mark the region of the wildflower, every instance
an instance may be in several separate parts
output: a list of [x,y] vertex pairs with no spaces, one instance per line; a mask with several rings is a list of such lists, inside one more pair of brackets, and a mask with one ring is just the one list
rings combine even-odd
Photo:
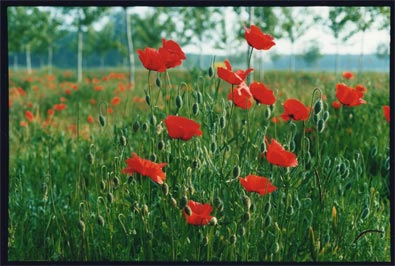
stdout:
[[349,87],[343,83],[340,83],[336,85],[336,96],[339,101],[343,104],[349,106],[358,106],[362,104],[365,104],[367,102],[362,98],[365,94],[360,90],[364,90],[362,88],[354,89]]
[[20,126],[25,127],[29,126],[27,125],[29,124],[25,121],[20,121]]
[[362,85],[358,84],[357,84],[355,88],[356,90],[364,94],[368,91],[366,87]]
[[295,99],[287,99],[284,104],[284,113],[280,115],[281,117],[284,121],[288,121],[291,119],[298,121],[302,120],[303,121],[307,120],[309,116],[310,108],[305,106],[304,104],[299,101]]
[[35,118],[33,114],[33,113],[28,110],[26,112],[25,110],[25,115],[26,119],[30,122],[33,122],[34,118]]
[[95,105],[97,103],[95,99],[90,99],[90,103],[91,105]]
[[97,91],[101,91],[105,88],[101,85],[98,85],[94,87],[94,90]]
[[127,167],[121,172],[124,174],[129,174],[138,173],[144,176],[148,176],[149,177],[155,182],[159,184],[163,184],[166,178],[166,174],[162,170],[163,167],[167,165],[166,163],[156,163],[149,160],[143,159],[139,157],[136,153],[132,153],[132,157],[127,159],[126,158]]
[[271,105],[275,103],[276,101],[276,99],[272,90],[269,89],[265,84],[258,82],[252,82],[249,87],[250,89],[250,91],[253,96],[255,100],[262,104]]
[[272,184],[269,179],[255,175],[249,175],[244,178],[240,177],[239,176],[239,180],[242,186],[249,192],[255,192],[260,194],[261,195],[269,194],[277,189],[277,187]]
[[121,102],[121,98],[117,96],[113,98],[111,102],[112,105],[117,105]]
[[277,117],[274,117],[270,120],[274,123],[279,123],[280,121],[281,120]]
[[390,106],[386,105],[388,106],[384,106],[382,107],[384,115],[387,121],[390,122]]
[[107,108],[107,113],[110,114],[112,114],[114,112],[112,108],[110,107]]
[[218,77],[229,83],[233,85],[238,85],[242,83],[246,78],[249,73],[253,71],[253,68],[249,68],[245,71],[241,70],[238,70],[235,72],[232,71],[232,67],[229,61],[228,60],[224,60],[224,61],[226,68],[220,67],[217,68],[217,71]]
[[170,138],[177,139],[181,139],[185,141],[189,140],[194,136],[200,136],[202,135],[202,131],[200,129],[200,124],[197,123],[192,120],[182,117],[178,116],[168,115],[164,121],[168,130],[168,135],[169,133]]
[[343,78],[348,79],[353,79],[354,78],[354,74],[352,72],[346,71],[342,73]]
[[66,102],[66,98],[64,97],[60,97],[60,102],[63,102],[61,103]]
[[139,58],[141,62],[146,69],[155,71],[159,72],[163,72],[166,70],[166,66],[162,57],[159,52],[155,49],[153,48],[147,47],[143,50],[139,49],[137,51],[139,55]]
[[62,103],[60,104],[56,104],[52,107],[57,111],[60,111],[68,107],[66,106],[68,105],[66,105]]
[[263,33],[257,26],[251,24],[251,28],[246,28],[248,27],[244,26],[245,32],[245,38],[247,41],[249,45],[258,50],[269,50],[273,45],[274,47],[275,43],[272,36],[268,34]]
[[90,114],[87,119],[88,124],[89,123],[93,123],[94,121],[94,119]]
[[228,95],[228,100],[231,100],[237,106],[243,109],[250,109],[252,106],[252,95],[247,85],[243,82],[237,88],[233,89],[232,90]]
[[183,211],[184,216],[186,219],[188,224],[197,225],[204,225],[208,224],[213,217],[214,216],[210,216],[210,212],[211,213],[213,209],[211,205],[207,203],[205,204],[200,203],[192,200],[188,200],[187,208],[188,206],[192,212],[189,216],[185,211],[185,207]]
[[340,108],[342,104],[338,101],[334,101],[333,100],[332,105],[335,109],[339,109]]
[[162,38],[162,47],[158,49],[159,53],[162,57],[164,59],[164,63],[167,69],[168,68],[173,68],[179,65],[183,62],[181,61],[186,59],[186,57],[184,53],[180,47],[175,41],[169,40]]
[[280,143],[279,143],[274,139],[273,138],[270,145],[267,140],[268,139],[265,140],[267,147],[266,158],[269,162],[270,163],[278,166],[287,167],[294,167],[298,165],[298,162],[295,154],[289,151],[286,151]]

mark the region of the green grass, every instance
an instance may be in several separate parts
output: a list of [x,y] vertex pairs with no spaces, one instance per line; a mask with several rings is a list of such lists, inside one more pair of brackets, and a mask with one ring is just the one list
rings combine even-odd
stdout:
[[[169,71],[170,83],[165,74],[160,75],[161,87],[155,85],[156,74],[151,73],[151,105],[133,100],[136,95],[143,99],[148,88],[146,69],[138,72],[135,86],[118,94],[122,102],[113,108],[112,115],[105,112],[121,83],[126,86],[127,78],[102,80],[111,70],[89,70],[86,77],[99,79],[104,91],[95,91],[92,83],[83,82],[69,95],[64,92],[66,81],[75,81],[75,74],[67,76],[57,69],[54,81],[49,82],[43,71],[37,71],[29,83],[24,72],[12,73],[10,88],[22,87],[28,94],[14,98],[10,110],[9,223],[9,261],[267,261],[390,262],[389,125],[382,114],[382,105],[389,105],[389,74],[363,73],[357,82],[368,88],[365,105],[336,110],[330,105],[335,98],[335,86],[342,78],[331,73],[265,72],[263,81],[255,73],[255,79],[263,82],[276,92],[277,102],[272,108],[256,104],[248,111],[233,107],[226,99],[231,86],[215,77],[210,79],[206,73]],[[330,112],[324,131],[319,134],[312,118],[308,122],[272,123],[271,118],[283,112],[282,104],[287,98],[294,97],[309,105],[319,97],[312,92],[319,87],[325,96],[324,111]],[[144,176],[136,175],[130,177],[121,173],[133,151],[143,158],[168,163],[165,169],[169,193],[165,194],[160,186]],[[185,116],[201,124],[203,135],[186,142],[169,138],[163,121],[169,113]],[[264,136],[276,139],[298,156],[299,166],[294,168],[272,166],[260,156],[264,148]],[[217,225],[195,226],[187,224],[180,208],[184,198],[213,205],[213,214],[218,220]],[[264,196],[246,192],[236,177],[255,174],[269,178],[279,190]],[[49,108],[58,103],[60,97],[66,97],[67,108],[53,116],[56,126],[42,127]],[[28,108],[40,121],[21,128],[20,122]],[[183,106],[177,109],[175,102],[176,95],[182,96]],[[244,194],[250,198],[252,205],[249,211],[243,200]],[[107,122],[102,126],[98,120],[101,113]],[[89,114],[95,118],[93,125],[86,122]],[[76,126],[75,135],[68,129],[71,124]],[[357,80],[344,82],[355,87]],[[119,141],[122,136],[126,138],[126,146]],[[194,104],[200,109],[197,114],[193,112]],[[311,133],[304,133],[304,128],[312,128]],[[96,99],[96,105],[90,105],[90,99]]]

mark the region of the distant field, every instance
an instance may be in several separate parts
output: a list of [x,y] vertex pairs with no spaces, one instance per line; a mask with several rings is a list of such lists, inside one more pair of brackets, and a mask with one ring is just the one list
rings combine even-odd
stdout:
[[[51,76],[44,70],[36,70],[31,76],[23,72],[10,72],[9,97],[9,239],[9,261],[190,261],[339,262],[389,262],[391,258],[389,164],[390,145],[389,124],[385,119],[382,107],[389,104],[389,73],[368,73],[347,81],[340,73],[271,71],[254,72],[254,79],[264,83],[274,91],[276,103],[271,106],[254,104],[248,111],[236,107],[227,99],[232,86],[215,76],[211,78],[207,72],[169,70],[161,75],[141,69],[136,74],[136,84],[129,85],[126,73],[116,69],[97,69],[84,72],[84,80],[77,84],[75,72],[56,70]],[[166,174],[165,185],[156,183],[145,175],[122,173],[132,153],[152,162],[168,164],[162,169]],[[186,141],[169,137],[168,129],[164,121],[168,115],[184,116],[198,123],[203,134]],[[359,106],[334,108],[336,84],[343,82],[351,87],[361,84],[367,88],[363,99],[367,102]],[[321,97],[324,104],[314,118],[314,107],[307,121],[283,121],[280,116],[284,111],[283,103],[290,98],[295,98],[312,108]],[[185,206],[188,200],[210,204],[213,208],[210,215],[217,218],[206,225],[198,226],[186,223]],[[298,158],[298,167],[282,167],[269,163],[266,154],[270,139],[275,139]],[[265,195],[249,192],[241,185],[240,179],[252,174],[268,178],[277,190]],[[147,92],[151,96],[147,105]]]

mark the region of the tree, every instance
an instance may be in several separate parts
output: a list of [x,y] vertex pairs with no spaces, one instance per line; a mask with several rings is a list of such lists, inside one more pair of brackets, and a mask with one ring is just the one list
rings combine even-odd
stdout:
[[129,75],[129,84],[131,84],[131,85],[135,83],[134,75],[135,63],[134,58],[133,43],[131,29],[130,15],[128,13],[128,9],[125,5],[123,8],[124,12],[125,24],[125,33],[127,44],[128,63]]
[[317,41],[312,41],[309,43],[311,43],[309,47],[305,48],[301,56],[301,58],[305,61],[307,65],[311,66],[315,64],[322,56],[319,45]]

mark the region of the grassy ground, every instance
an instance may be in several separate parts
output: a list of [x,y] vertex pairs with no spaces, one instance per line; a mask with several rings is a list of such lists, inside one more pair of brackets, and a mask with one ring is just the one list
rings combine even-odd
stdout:
[[[276,92],[277,102],[271,107],[256,104],[248,111],[233,107],[226,98],[231,86],[215,77],[211,78],[204,71],[185,72],[172,70],[158,77],[152,72],[148,87],[148,70],[137,72],[135,85],[128,89],[126,76],[110,70],[91,70],[86,72],[84,81],[77,84],[74,72],[57,70],[52,77],[40,70],[30,76],[23,72],[11,73],[10,87],[9,246],[9,260],[17,261],[281,261],[303,262],[308,261],[362,261],[377,262],[390,261],[389,124],[383,116],[382,105],[389,105],[389,74],[366,73],[349,82],[334,73],[269,72],[259,75],[255,72],[255,80],[262,81]],[[312,116],[307,122],[272,122],[272,117],[278,117],[283,111],[282,103],[289,98],[296,98],[309,106],[319,98],[319,93],[312,94],[315,88],[321,89],[325,105],[318,118],[322,118],[325,111],[330,114],[320,134]],[[135,174],[131,177],[122,173],[132,152],[156,162],[166,162],[168,192],[145,176]],[[170,139],[163,121],[170,114],[178,114],[200,123],[203,135],[187,141]],[[298,156],[299,165],[294,168],[275,167],[259,156],[265,149],[264,136],[277,140]],[[355,107],[334,109],[331,104],[335,97],[335,87],[340,81],[352,86],[363,84],[368,90],[364,98],[368,104]],[[219,222],[215,225],[195,226],[187,224],[181,210],[186,199],[212,204],[213,214]],[[265,196],[245,191],[237,177],[250,174],[265,176],[279,189]],[[49,116],[48,110],[63,102],[68,107]],[[151,106],[145,102],[145,91],[150,91]],[[35,116],[31,123],[25,116],[26,109]],[[114,97],[120,97],[120,103],[113,105]],[[176,103],[177,96],[182,99],[182,105]],[[94,121],[89,124],[87,116],[92,116]],[[99,115],[106,122],[100,124]],[[250,207],[244,202],[251,201]]]

